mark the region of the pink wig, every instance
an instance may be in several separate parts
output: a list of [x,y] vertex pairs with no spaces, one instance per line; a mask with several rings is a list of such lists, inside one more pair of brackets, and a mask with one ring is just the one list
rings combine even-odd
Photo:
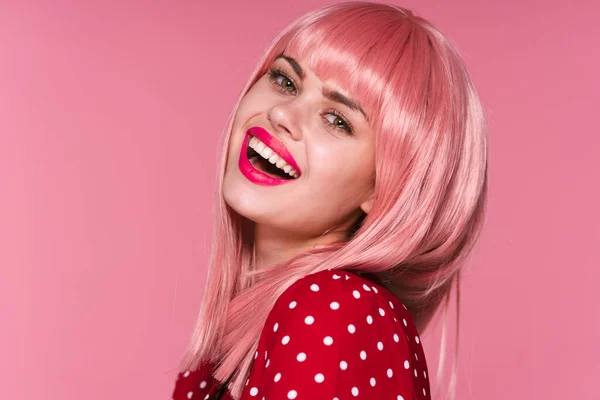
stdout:
[[[218,174],[213,242],[206,285],[195,332],[184,357],[181,369],[195,369],[201,361],[215,362],[214,377],[222,382],[235,371],[229,390],[234,398],[239,398],[250,371],[263,325],[278,296],[300,277],[327,269],[347,269],[367,274],[391,291],[411,312],[420,331],[424,330],[441,304],[449,298],[454,283],[458,291],[460,272],[480,233],[484,220],[487,190],[487,149],[485,116],[475,88],[456,49],[435,27],[410,11],[396,6],[364,2],[350,2],[331,5],[306,14],[290,24],[274,39],[253,72],[232,113],[223,139]],[[369,213],[358,220],[347,241],[314,248],[283,263],[259,272],[253,269],[254,256],[252,223],[235,213],[223,200],[222,186],[232,125],[240,100],[258,79],[263,76],[276,56],[281,52],[306,61],[308,67],[322,80],[333,79],[365,107],[376,136],[375,201]]]

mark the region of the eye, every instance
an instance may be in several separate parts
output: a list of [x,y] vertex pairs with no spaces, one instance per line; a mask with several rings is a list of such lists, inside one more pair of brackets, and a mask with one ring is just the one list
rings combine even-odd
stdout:
[[[344,116],[339,112],[335,110],[327,110],[325,115],[332,115],[335,117],[331,123],[332,127],[335,129],[342,130],[349,134],[353,135],[353,130],[352,126]],[[330,121],[329,119],[326,120]]]
[[[290,92],[290,88],[295,92],[295,85],[292,79],[287,76],[284,72],[278,69],[272,69],[274,68],[268,70],[269,80],[272,85],[279,91],[283,93]],[[282,79],[280,84],[280,78]]]
[[[289,93],[296,92],[294,81],[283,71],[277,68],[271,68],[268,70],[269,80],[272,86],[281,93]],[[333,115],[334,117],[332,122],[328,118],[324,117],[331,129],[343,132],[350,135],[354,135],[354,133],[352,125],[346,117],[337,110],[330,109],[325,112],[324,116]]]

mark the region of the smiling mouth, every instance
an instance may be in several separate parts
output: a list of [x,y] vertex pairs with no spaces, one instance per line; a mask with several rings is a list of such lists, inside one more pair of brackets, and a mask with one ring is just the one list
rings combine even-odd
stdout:
[[258,170],[272,177],[287,180],[297,179],[299,176],[295,169],[286,162],[255,136],[249,135],[248,145],[246,150],[246,154],[252,166]]

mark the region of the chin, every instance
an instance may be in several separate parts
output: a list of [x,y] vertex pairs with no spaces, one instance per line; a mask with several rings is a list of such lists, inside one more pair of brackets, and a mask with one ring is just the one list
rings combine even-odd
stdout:
[[250,196],[237,185],[233,185],[230,187],[224,184],[223,187],[223,197],[224,201],[234,212],[247,219],[257,223],[260,218],[261,211],[256,208],[257,200]]

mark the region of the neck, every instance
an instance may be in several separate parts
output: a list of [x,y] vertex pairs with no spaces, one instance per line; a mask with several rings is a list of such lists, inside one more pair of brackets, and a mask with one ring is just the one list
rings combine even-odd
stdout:
[[254,230],[255,256],[255,270],[261,270],[276,264],[282,263],[290,259],[303,252],[318,246],[341,241],[346,238],[345,232],[332,231],[322,235],[316,236],[301,237],[296,234],[281,230],[268,226],[256,224]]

